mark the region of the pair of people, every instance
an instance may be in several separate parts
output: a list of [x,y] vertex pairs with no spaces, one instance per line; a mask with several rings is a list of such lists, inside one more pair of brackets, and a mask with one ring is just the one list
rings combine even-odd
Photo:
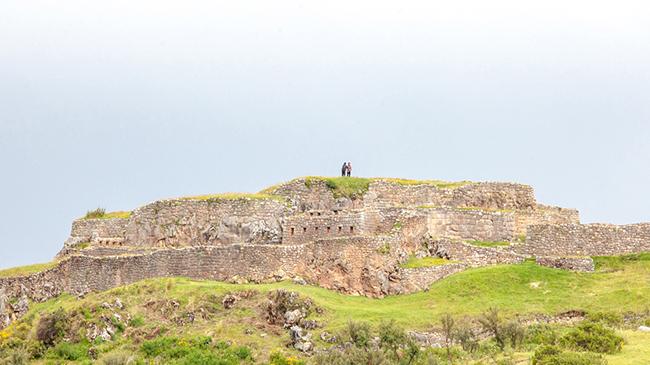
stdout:
[[344,162],[341,171],[341,176],[351,176],[352,167],[351,162]]

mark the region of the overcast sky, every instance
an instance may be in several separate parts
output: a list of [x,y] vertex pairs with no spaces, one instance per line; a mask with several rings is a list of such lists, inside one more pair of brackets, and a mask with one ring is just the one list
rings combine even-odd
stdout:
[[343,160],[353,161],[355,175],[456,180],[516,181],[533,185],[540,202],[579,209],[584,222],[630,223],[650,220],[650,4],[646,1],[388,1],[80,1],[4,0],[0,4],[0,189],[3,197],[0,212],[0,267],[50,261],[69,234],[71,221],[98,205],[109,210],[129,210],[159,198],[218,192],[253,191],[300,175],[336,175]]

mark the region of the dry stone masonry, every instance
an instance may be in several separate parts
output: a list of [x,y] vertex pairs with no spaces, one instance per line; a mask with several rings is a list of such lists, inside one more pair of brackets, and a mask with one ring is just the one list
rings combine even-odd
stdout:
[[[177,276],[238,282],[294,279],[345,293],[378,297],[427,289],[433,282],[468,268],[494,264],[519,263],[534,255],[539,265],[578,271],[593,271],[593,261],[587,256],[624,254],[650,251],[650,223],[624,226],[581,224],[576,210],[538,204],[531,186],[508,183],[446,183],[389,179],[367,179],[367,188],[347,193],[337,189],[335,178],[299,178],[265,190],[262,194],[217,196],[160,200],[136,209],[127,218],[99,219],[79,219],[73,222],[70,236],[57,256],[58,265],[42,272],[20,277],[0,278],[0,329],[19,316],[27,300],[43,301],[65,292],[81,295],[90,291],[103,290],[148,278]],[[403,264],[413,255],[445,258],[451,260],[445,265],[406,269]],[[504,241],[501,246],[479,247],[474,242]]]

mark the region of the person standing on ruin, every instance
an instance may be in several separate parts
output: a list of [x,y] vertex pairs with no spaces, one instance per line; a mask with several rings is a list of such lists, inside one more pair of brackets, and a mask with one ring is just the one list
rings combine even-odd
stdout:
[[352,162],[347,162],[347,166],[346,171],[348,177],[352,176],[351,175],[352,168],[351,163]]
[[341,169],[341,175],[342,177],[346,176],[347,172],[347,164],[348,163],[344,162]]

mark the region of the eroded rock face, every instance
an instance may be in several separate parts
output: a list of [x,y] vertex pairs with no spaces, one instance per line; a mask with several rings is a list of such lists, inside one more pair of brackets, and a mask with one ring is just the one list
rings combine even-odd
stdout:
[[282,234],[282,229],[278,220],[261,220],[251,219],[244,217],[226,217],[220,221],[209,225],[201,232],[202,244],[223,244],[242,243],[259,244],[280,243]]
[[5,293],[5,289],[4,288],[0,288],[0,314],[1,314],[5,313],[6,309],[7,299],[8,299]]
[[5,293],[5,292],[4,288],[0,288],[0,329],[6,328],[11,322],[11,318],[7,312],[7,304],[8,299]]

